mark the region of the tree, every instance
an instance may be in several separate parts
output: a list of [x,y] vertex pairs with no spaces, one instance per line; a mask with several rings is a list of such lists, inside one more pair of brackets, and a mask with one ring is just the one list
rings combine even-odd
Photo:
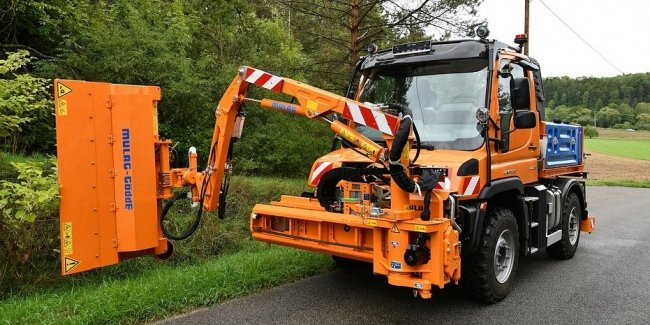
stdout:
[[639,102],[634,108],[634,114],[639,115],[637,114],[646,113],[650,113],[650,103],[644,102]]
[[0,1],[0,46],[0,50],[9,51],[15,51],[19,49],[29,50],[32,55],[41,58],[53,58],[62,50],[71,45],[69,36],[75,32],[84,23],[78,8],[85,1],[75,0],[21,0],[19,1]]
[[452,33],[464,35],[471,34],[478,22],[476,21],[477,7],[481,0],[423,0],[411,1],[377,0],[363,1],[359,0],[343,1],[320,0],[316,1],[296,0],[273,0],[282,7],[279,15],[286,20],[293,34],[301,41],[306,51],[314,60],[314,65],[308,68],[324,86],[340,90],[345,88],[350,71],[366,46],[370,43],[377,43],[383,45],[425,36],[425,28],[433,26],[434,38],[448,38]]
[[31,62],[32,58],[28,52],[24,50],[20,50],[17,52],[12,52],[8,54],[7,59],[0,61],[0,139],[5,138],[5,147],[14,153],[18,150],[20,138],[19,136],[23,128],[40,116],[47,116],[52,103],[49,99],[48,84],[47,80],[40,78],[36,78],[27,73],[19,73],[27,65]]
[[640,130],[650,130],[650,113],[642,113],[637,116],[637,122],[635,126],[635,127]]
[[628,105],[624,103],[622,104],[617,105],[614,107],[620,114],[620,121],[624,123],[626,122],[629,123],[633,124],[635,121],[635,117],[634,110]]
[[608,107],[603,107],[596,115],[598,125],[605,128],[608,128],[619,122],[620,118],[620,113],[616,109]]
[[573,110],[570,121],[573,123],[579,124],[584,126],[589,125],[594,122],[593,121],[593,115],[591,110],[585,107],[577,107]]
[[599,135],[597,128],[591,125],[587,125],[584,129],[584,135],[590,138],[598,137]]

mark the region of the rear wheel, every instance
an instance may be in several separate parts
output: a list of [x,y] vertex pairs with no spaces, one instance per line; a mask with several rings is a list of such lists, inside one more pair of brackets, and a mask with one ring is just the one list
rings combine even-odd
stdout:
[[474,255],[466,257],[462,260],[462,272],[461,283],[471,297],[488,302],[496,302],[505,298],[508,294],[517,269],[519,253],[519,237],[516,219],[512,211],[504,208],[496,208],[490,212],[481,240],[479,251]]
[[574,256],[578,246],[580,235],[580,221],[582,218],[582,212],[579,200],[579,198],[576,193],[569,193],[563,206],[561,224],[562,236],[561,240],[547,248],[547,253],[551,256],[560,259],[569,259]]

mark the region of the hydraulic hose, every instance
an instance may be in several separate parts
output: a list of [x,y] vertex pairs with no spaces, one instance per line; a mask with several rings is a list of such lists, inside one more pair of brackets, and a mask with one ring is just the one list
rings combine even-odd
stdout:
[[429,170],[424,170],[420,182],[415,182],[407,175],[405,166],[400,161],[400,157],[409,137],[411,127],[413,123],[411,110],[405,107],[400,107],[404,115],[401,122],[395,138],[391,147],[389,158],[389,171],[393,180],[403,190],[410,193],[420,193],[423,191],[428,191],[433,189],[438,181],[440,175]]
[[[169,211],[175,202],[181,199],[189,199],[188,192],[181,192],[165,204],[162,211],[162,215],[160,221],[161,230],[166,238],[174,240],[183,240],[187,238],[193,234],[197,229],[200,223],[201,216],[200,211],[196,216],[192,224],[183,234],[177,235],[171,232],[165,227],[164,222],[165,221]],[[199,211],[202,209],[199,207]]]

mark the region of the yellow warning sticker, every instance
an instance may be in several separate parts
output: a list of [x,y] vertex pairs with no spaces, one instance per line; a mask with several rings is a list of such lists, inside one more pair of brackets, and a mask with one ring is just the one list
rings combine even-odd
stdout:
[[418,232],[427,232],[427,229],[425,225],[415,225],[414,228],[415,231]]
[[59,116],[66,116],[68,113],[67,101],[64,99],[59,99],[58,102],[58,107],[57,112]]
[[366,219],[365,222],[366,225],[372,226],[376,226],[378,224],[377,220],[371,219]]
[[72,89],[64,85],[63,83],[59,82],[57,84],[57,94],[59,98],[64,96],[72,92]]
[[314,112],[318,110],[318,103],[316,101],[308,100],[306,106],[309,111]]
[[63,243],[63,251],[64,255],[70,255],[73,253],[72,232],[72,224],[71,222],[67,222],[63,224],[63,235],[62,239]]
[[400,231],[397,225],[398,224],[393,224],[391,228],[391,232],[396,233],[400,233]]
[[67,257],[64,258],[65,274],[66,273],[68,273],[78,265],[81,263],[77,260]]

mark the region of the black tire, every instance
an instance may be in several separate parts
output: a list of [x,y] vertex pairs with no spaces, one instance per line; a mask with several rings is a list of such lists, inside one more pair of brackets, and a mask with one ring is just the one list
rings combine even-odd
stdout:
[[564,204],[562,211],[562,217],[560,227],[562,231],[562,239],[547,248],[547,253],[552,257],[560,259],[569,259],[574,256],[578,246],[580,237],[580,221],[582,218],[582,211],[578,195],[575,193],[569,193]]
[[[480,246],[477,253],[462,259],[461,284],[471,298],[491,303],[501,301],[509,294],[518,264],[519,252],[519,237],[516,219],[512,211],[506,208],[496,207],[489,213],[482,236]],[[498,242],[500,254],[498,258],[496,250]],[[497,272],[497,264],[504,268]],[[507,241],[508,245],[503,245],[503,241]]]

